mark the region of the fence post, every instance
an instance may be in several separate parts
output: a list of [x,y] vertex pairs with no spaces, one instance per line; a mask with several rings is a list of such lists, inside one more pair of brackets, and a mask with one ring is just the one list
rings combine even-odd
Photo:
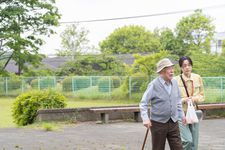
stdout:
[[131,84],[132,80],[131,82],[132,78],[133,77],[129,76],[129,84],[128,82],[129,90],[128,88],[129,92],[129,99],[131,99],[131,95],[132,97],[131,93],[132,95],[131,91],[132,93],[131,88]]
[[40,90],[40,77],[38,77],[38,90]]
[[5,77],[5,94],[8,95],[8,77]]
[[108,76],[109,78],[108,77],[109,81],[109,97],[111,100],[111,76]]
[[91,75],[89,81],[90,79],[90,88],[92,85],[92,77]]
[[74,76],[72,76],[72,91],[74,95],[75,93],[74,80]]
[[220,92],[221,96],[221,102],[223,102],[223,79],[224,78],[220,77],[221,84],[221,88]]
[[225,97],[223,96],[225,96],[224,92],[225,88],[224,85],[225,85],[224,83],[225,79],[224,81],[225,77],[222,77],[222,85],[223,95],[222,99],[224,99],[223,103],[224,101],[225,103]]
[[56,77],[55,75],[53,79],[54,81],[54,88],[55,90],[57,86],[57,82]]
[[24,78],[23,77],[19,79],[21,79],[21,91],[24,92]]

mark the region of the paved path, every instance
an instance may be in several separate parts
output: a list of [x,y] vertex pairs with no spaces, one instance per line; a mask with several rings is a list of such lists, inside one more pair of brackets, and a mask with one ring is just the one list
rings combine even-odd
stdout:
[[[140,150],[144,136],[146,130],[141,123],[127,122],[121,122],[106,124],[95,124],[93,121],[88,123],[79,123],[65,128],[60,131],[46,132],[47,131],[16,128],[10,128],[0,129],[0,150]],[[215,119],[213,120],[202,120],[200,127],[200,139],[199,150],[225,150],[225,119]],[[146,150],[151,148],[151,139],[149,135],[146,145]],[[168,144],[166,150],[169,150]]]

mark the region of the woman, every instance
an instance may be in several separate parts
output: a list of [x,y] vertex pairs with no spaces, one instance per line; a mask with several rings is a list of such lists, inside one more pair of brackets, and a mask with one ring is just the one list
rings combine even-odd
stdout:
[[[204,92],[203,81],[201,77],[197,74],[192,73],[193,62],[192,62],[191,58],[187,56],[184,56],[179,59],[179,65],[181,69],[181,75],[177,76],[176,77],[181,93],[183,110],[184,110],[185,114],[187,110],[187,103],[190,99],[191,100],[195,106],[196,109],[197,105],[197,103],[204,101]],[[199,123],[189,124],[184,124],[180,122],[179,125],[182,142],[184,150],[197,150],[198,148],[199,128]],[[185,88],[186,85],[186,90]]]

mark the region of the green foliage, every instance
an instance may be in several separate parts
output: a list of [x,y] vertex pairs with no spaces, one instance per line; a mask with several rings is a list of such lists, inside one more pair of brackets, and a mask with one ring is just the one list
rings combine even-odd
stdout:
[[179,53],[180,47],[180,46],[177,39],[176,40],[176,36],[175,36],[173,31],[172,30],[168,28],[164,28],[158,29],[156,28],[154,31],[155,35],[159,38],[161,46],[161,50],[166,50],[170,52],[172,54],[177,55],[177,50]]
[[[10,78],[7,82],[8,86],[8,90],[15,90],[20,88],[21,86],[21,82],[20,78],[16,77],[14,78]],[[5,83],[6,85],[6,82]]]
[[129,92],[134,93],[141,92],[145,90],[150,79],[149,80],[149,76],[147,76],[147,75],[140,72],[136,73],[133,73],[132,76],[128,76],[124,81],[121,86],[121,90],[122,90],[124,94],[128,96]]
[[133,76],[133,74],[137,73],[141,73],[145,75],[146,76],[150,76],[155,74],[156,72],[156,65],[159,60],[166,57],[171,58],[172,58],[172,54],[171,56],[168,51],[161,51],[158,53],[156,53],[148,55],[142,56],[138,54],[136,54],[134,55],[135,59],[134,63],[132,65],[129,70],[129,75],[132,76]]
[[6,91],[10,91],[20,89],[21,87],[21,80],[19,76],[11,74],[9,74],[9,77],[0,77],[1,81],[0,79],[0,91],[1,93],[5,93]]
[[28,77],[43,76],[53,76],[54,74],[54,72],[50,69],[44,66],[42,66],[36,67],[38,66],[34,67],[33,66],[29,67],[28,68],[23,74],[23,76]]
[[193,61],[193,72],[197,73],[204,77],[215,76],[224,76],[225,69],[223,61],[224,63],[225,61],[225,57],[222,55],[203,53],[192,52],[191,55],[190,55]]
[[21,86],[21,81],[18,77],[14,78],[6,78],[8,77],[4,78],[4,80],[1,80],[0,83],[0,92],[5,92],[7,89],[9,91],[19,89]]
[[64,92],[68,92],[73,91],[72,86],[72,77],[67,77],[63,79],[62,84],[62,91]]
[[[10,73],[8,71],[4,70],[0,72],[0,77],[5,77],[9,76]],[[2,68],[1,66],[0,68]]]
[[[204,87],[210,89],[219,89],[217,90],[225,89],[225,78],[217,77],[207,77],[203,78],[204,83]],[[220,96],[220,95],[221,94],[217,95]]]
[[109,92],[112,86],[110,86],[111,83],[109,82],[111,82],[109,77],[102,77],[102,78],[98,80],[98,88],[100,92]]
[[[134,64],[133,62],[132,66],[127,66],[127,70],[128,74],[131,78],[130,80],[129,77],[123,83],[122,88],[124,92],[128,94],[129,90],[131,90],[131,92],[138,92],[143,91],[146,89],[147,85],[151,79],[149,78],[156,75],[156,65],[158,61],[165,57],[169,58],[173,60],[177,60],[176,56],[171,55],[168,51],[161,51],[158,53],[156,53],[148,55],[142,56],[138,54],[136,54],[134,55],[135,59]],[[129,84],[131,84],[130,86],[129,88]]]
[[58,50],[58,54],[56,55],[63,56],[73,56],[74,59],[75,57],[76,56],[86,52],[86,50],[90,49],[92,47],[88,46],[89,42],[88,38],[87,40],[87,36],[89,32],[89,31],[84,28],[79,28],[79,24],[73,24],[68,26],[67,26],[65,30],[64,30],[60,36],[61,38],[61,43],[63,50]]
[[99,44],[100,48],[103,53],[116,54],[132,53],[151,52],[155,52],[159,51],[160,46],[160,42],[158,38],[151,32],[146,30],[146,28],[142,26],[139,26],[132,25],[128,26],[125,26],[117,29],[104,40]]
[[87,56],[82,56],[78,57],[74,60],[66,62],[65,64],[60,67],[56,74],[60,76],[77,75],[83,76],[84,75],[89,75],[93,76],[102,75],[100,76],[107,75],[122,75],[124,72],[124,67],[122,63],[114,57],[113,56],[97,55],[85,55]]
[[149,82],[149,81],[148,77],[144,76],[135,76],[131,77],[131,87],[130,91],[131,90],[130,92],[135,92],[133,93],[143,91],[146,89],[147,85]]
[[64,108],[66,105],[65,100],[66,100],[64,96],[58,92],[57,91],[47,90],[43,90],[41,91],[30,91],[22,94],[18,96],[13,104],[13,108],[12,109],[13,113],[13,117],[14,121],[16,124],[21,126],[33,123],[37,114],[37,111],[40,109],[62,108]]
[[88,88],[90,85],[90,78],[88,77],[84,77],[80,76],[82,77],[75,77],[73,78],[74,88],[75,91],[78,90],[85,88]]
[[22,70],[26,69],[28,67],[24,63],[29,63],[31,65],[37,65],[41,60],[43,56],[38,53],[39,48],[43,43],[43,39],[40,37],[46,35],[48,36],[54,33],[51,27],[58,25],[58,21],[60,17],[58,10],[54,5],[55,1],[53,0],[44,0],[46,1],[40,0],[9,0],[7,1],[0,1],[0,33],[1,33],[0,38],[1,43],[0,50],[1,48],[0,54],[5,53],[10,54],[8,60],[12,59],[16,62],[19,67],[18,74],[20,74]]
[[110,77],[112,85],[113,88],[117,88],[121,85],[121,81],[120,77],[116,76],[112,76],[114,77]]
[[212,39],[215,31],[215,27],[216,26],[212,25],[212,19],[208,16],[204,15],[201,10],[196,10],[194,13],[186,17],[184,17],[178,22],[175,30],[177,37],[178,42],[179,42],[181,47],[180,51],[177,51],[177,54],[180,56],[187,54],[190,50],[200,52],[207,52],[207,54],[210,50],[210,42]]
[[56,85],[56,81],[55,77],[39,77],[41,78],[33,79],[31,82],[31,87],[34,89],[39,89],[54,88]]
[[90,85],[90,78],[88,77],[77,76],[75,77],[67,77],[62,81],[63,91],[69,92],[70,91],[76,91],[84,88],[88,88]]
[[107,92],[111,91],[115,88],[116,88],[120,87],[121,83],[121,79],[118,77],[113,77],[107,76],[109,77],[101,77],[98,81],[98,88],[100,92]]

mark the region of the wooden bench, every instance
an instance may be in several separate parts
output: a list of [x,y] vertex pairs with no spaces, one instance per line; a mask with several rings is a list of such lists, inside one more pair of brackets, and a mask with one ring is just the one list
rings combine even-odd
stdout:
[[225,109],[225,103],[210,103],[212,104],[208,103],[210,104],[199,104],[198,107],[201,111],[202,109],[203,115],[203,119],[206,118],[206,111],[208,110],[212,110]]
[[[126,106],[122,107],[114,107],[98,108],[90,108],[90,112],[91,111],[95,113],[100,114],[100,118],[103,123],[108,123],[109,121],[109,113],[116,112],[129,112],[134,113],[134,120],[138,122],[139,120],[140,122],[140,108],[137,106]],[[218,103],[216,104],[200,104],[198,105],[199,109],[203,111],[203,118],[205,118],[206,114],[207,109],[208,110],[219,109],[225,109],[225,103]]]
[[214,109],[221,109],[225,108],[225,103],[219,103],[217,104],[200,104],[198,105],[199,109],[203,110]]
[[129,112],[134,113],[134,120],[138,122],[140,119],[140,110],[138,106],[136,107],[114,107],[108,108],[110,107],[104,108],[91,108],[90,111],[94,111],[92,112],[100,114],[101,120],[104,123],[108,123],[109,121],[109,113],[114,112]]

